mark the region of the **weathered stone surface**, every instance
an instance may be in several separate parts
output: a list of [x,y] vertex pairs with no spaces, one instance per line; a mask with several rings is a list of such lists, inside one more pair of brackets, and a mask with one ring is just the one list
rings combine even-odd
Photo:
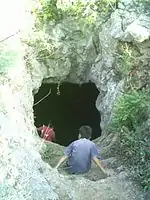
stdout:
[[110,19],[103,23],[98,20],[96,25],[96,29],[91,30],[81,22],[78,23],[71,18],[66,19],[55,26],[50,25],[42,32],[42,36],[48,40],[48,36],[55,49],[54,55],[39,62],[36,52],[28,48],[31,62],[27,67],[24,66],[23,55],[19,55],[18,62],[12,63],[12,67],[4,77],[0,77],[0,156],[0,200],[7,200],[42,199],[69,200],[67,199],[78,200],[82,199],[121,200],[142,200],[143,196],[141,190],[129,180],[128,173],[123,172],[119,167],[115,159],[104,160],[105,165],[113,168],[117,167],[118,174],[111,177],[106,178],[93,163],[92,170],[87,174],[83,176],[67,175],[62,172],[59,173],[55,170],[51,169],[59,159],[62,154],[64,148],[54,144],[47,150],[47,154],[42,153],[42,157],[46,162],[51,164],[51,166],[43,162],[39,153],[41,145],[41,141],[36,137],[36,133],[34,125],[33,106],[33,93],[37,92],[42,82],[53,82],[68,81],[81,84],[90,80],[95,83],[100,92],[96,104],[97,108],[101,114],[101,125],[103,132],[102,137],[95,140],[98,146],[102,148],[101,153],[103,158],[110,157],[114,145],[118,141],[118,137],[111,134],[107,136],[105,132],[106,126],[111,122],[112,110],[117,98],[123,93],[124,80],[116,79],[115,68],[118,40],[131,42],[139,48],[141,56],[140,58],[145,65],[148,72],[147,77],[149,76],[148,68],[150,63],[149,60],[149,42],[143,40],[149,39],[149,18],[146,12],[139,15],[140,7],[133,6],[131,0],[125,1],[122,0],[119,4],[117,9],[112,14]]
[[35,56],[31,61],[30,74],[32,74],[33,85],[36,93],[42,81],[47,83],[54,82],[68,81],[81,84],[90,81],[95,83],[100,92],[96,104],[97,109],[101,112],[101,123],[102,133],[105,133],[105,128],[111,121],[113,113],[112,112],[114,105],[118,97],[122,94],[124,85],[124,80],[120,78],[116,78],[116,58],[119,54],[117,47],[119,41],[128,42],[134,42],[135,47],[138,46],[144,57],[143,60],[141,57],[142,62],[148,62],[149,56],[145,57],[149,52],[147,47],[143,46],[145,40],[148,40],[150,33],[150,19],[148,15],[148,8],[146,12],[144,11],[147,5],[135,3],[131,0],[127,1],[123,0],[119,2],[118,7],[111,15],[110,19],[102,23],[100,17],[97,21],[93,29],[89,26],[84,24],[83,21],[75,20],[71,17],[63,20],[55,26],[51,24],[45,26],[42,33],[37,33],[37,37],[45,38],[45,42],[51,41],[50,45],[55,47],[53,55],[39,62],[35,61]]
[[100,93],[97,99],[96,104],[97,109],[100,111],[101,115],[101,127],[103,132],[105,132],[105,127],[110,123],[111,119],[112,110],[115,102],[120,95],[123,90],[123,80],[120,80],[116,81],[114,64],[115,66],[115,55],[114,53],[117,47],[117,40],[116,40],[110,35],[111,27],[111,21],[108,21],[103,27],[101,32],[99,34],[99,39],[101,46],[100,45],[101,52],[98,56],[90,71],[90,80],[95,83],[100,92]]
[[[150,33],[150,19],[148,13],[150,10],[148,7],[148,1],[147,4],[143,2],[143,4],[137,3],[131,0],[127,1],[121,0],[118,5],[118,9],[111,15],[112,23],[111,30],[111,34],[113,37],[122,41],[130,42],[134,41],[138,42],[142,42],[148,39],[149,39]],[[145,7],[147,7],[147,12],[145,12]]]
[[[120,95],[122,95],[124,88],[124,79],[116,79],[116,60],[118,52],[117,47],[119,41],[130,42],[134,42],[135,47],[138,46],[139,50],[143,52],[144,59],[136,57],[140,60],[146,63],[149,65],[149,53],[148,47],[149,41],[147,41],[150,35],[150,18],[142,9],[138,4],[134,4],[133,1],[120,1],[119,6],[118,4],[118,9],[113,12],[110,19],[105,23],[101,26],[101,30],[99,33],[99,46],[100,52],[91,68],[89,77],[96,85],[100,92],[96,102],[96,108],[100,111],[101,115],[101,122],[102,134],[105,133],[105,129],[111,121],[113,114],[113,108],[115,103]],[[147,47],[142,46],[147,43]],[[149,71],[147,67],[147,73]],[[145,80],[149,80],[146,77]],[[140,79],[139,82],[140,85]]]
[[[22,62],[22,65],[20,65],[21,78],[15,74],[15,80],[12,72],[4,79],[8,81],[3,84],[1,79],[1,90],[0,94],[2,98],[1,99],[1,112],[0,119],[1,123],[0,136],[0,156],[1,154],[0,163],[1,167],[0,172],[0,188],[1,192],[0,195],[0,199],[4,200],[6,199],[10,200],[12,199],[16,200],[23,199],[49,199],[49,195],[53,199],[58,199],[58,195],[54,192],[52,188],[43,177],[39,169],[44,164],[36,148],[37,144],[35,135],[32,134],[36,131],[34,129],[32,103],[33,105],[32,96],[32,89],[30,86],[31,81],[28,76]],[[18,68],[14,66],[13,71],[17,72]]]
[[[51,179],[49,176],[48,180],[52,185],[56,186],[56,189],[57,193],[61,194],[61,198],[59,199],[73,199],[78,200],[83,198],[88,200],[93,199],[93,200],[98,199],[109,200],[115,198],[119,200],[131,199],[132,200],[142,200],[143,198],[134,188],[133,190],[132,184],[130,181],[126,181],[127,177],[123,174],[118,175],[120,176],[113,177],[113,176],[109,178],[100,180],[95,182],[96,181],[90,181],[80,176],[76,177],[75,175],[69,176],[65,176],[55,173],[52,172],[51,177]],[[132,189],[129,193],[128,188]],[[124,192],[124,189],[126,189],[126,192]],[[131,196],[131,192],[132,190],[132,194]]]
[[[40,32],[35,35],[31,36],[30,40],[35,41],[40,38],[42,44],[46,43],[51,42],[50,49],[52,45],[53,46],[51,50],[52,51],[48,57],[43,55],[43,59],[39,59],[40,66],[38,67],[43,73],[43,75],[39,74],[42,78],[45,83],[55,82],[68,81],[78,83],[83,83],[89,81],[87,74],[91,65],[94,61],[96,57],[95,41],[95,37],[90,27],[89,27],[82,22],[75,20],[72,18],[68,18],[59,23],[55,26],[51,24],[46,26],[42,33]],[[33,64],[33,60],[37,59],[35,51],[36,53],[39,47],[35,47],[30,53],[31,57],[30,68],[29,66],[32,75],[32,79],[35,80],[38,75],[36,72],[40,71],[34,68],[39,65]],[[34,58],[32,58],[33,56],[34,54]]]
[[[7,114],[1,116],[1,149],[2,156],[0,157],[1,169],[0,173],[1,181],[0,187],[1,191],[0,195],[0,199],[7,200],[15,199],[13,200],[34,199],[36,200],[40,198],[44,200],[49,199],[55,200],[59,199],[66,200],[70,199],[77,200],[84,198],[88,200],[95,199],[102,199],[107,200],[115,198],[119,199],[128,200],[132,192],[132,197],[131,199],[142,200],[142,195],[135,186],[133,186],[131,182],[127,182],[122,175],[113,176],[104,180],[98,180],[104,177],[95,165],[92,168],[94,171],[84,176],[71,176],[60,174],[56,171],[51,169],[51,167],[43,163],[37,150],[41,145],[32,133],[31,127],[33,127],[33,121],[28,121],[28,117],[33,113],[25,111],[32,109],[32,103],[30,100],[31,97],[28,92],[29,92],[30,80],[26,71],[22,70],[21,84],[17,87],[13,79],[11,79],[11,87],[9,87],[6,94],[6,90],[1,90],[1,96],[5,99],[1,103],[6,110]],[[64,148],[56,144],[49,144],[50,150],[49,159],[55,159],[54,164],[55,164],[62,154]],[[14,101],[12,105],[6,98],[6,96],[13,91],[15,92],[10,96]],[[20,102],[25,101],[24,108]],[[14,107],[16,108],[15,113],[15,118],[14,115]],[[1,86],[6,88],[6,84]],[[29,97],[23,99],[26,95]],[[26,86],[28,91],[24,93],[26,90]],[[29,82],[23,82],[27,80]]]
[[[59,171],[59,175],[55,169],[50,172],[49,173],[46,169],[43,173],[43,175],[48,181],[55,189],[60,196],[58,197],[61,199],[74,199],[76,200],[85,198],[86,199],[93,199],[93,200],[101,198],[102,199],[107,200],[116,198],[117,199],[129,199],[127,198],[138,200],[144,199],[143,198],[140,193],[137,193],[137,190],[133,189],[132,184],[128,179],[128,174],[124,172],[123,172],[116,176],[117,175],[110,177],[112,178],[107,178],[99,169],[95,164],[92,164],[92,168],[91,169],[87,174],[81,175],[75,176],[77,175],[70,175],[68,176],[66,172],[65,174],[64,168],[65,166],[60,167]],[[52,143],[51,146],[47,144],[46,146],[47,150],[45,148],[46,157],[44,159],[46,158],[47,162],[53,165],[56,161],[60,159],[63,149],[64,148]],[[112,163],[116,162],[114,157],[110,159],[106,160],[102,162],[108,166],[112,166]],[[52,156],[49,154],[47,154],[49,150],[50,148]],[[123,192],[126,187],[126,193]],[[133,194],[131,196],[131,192],[132,190]],[[54,155],[54,153],[56,155],[56,159]]]

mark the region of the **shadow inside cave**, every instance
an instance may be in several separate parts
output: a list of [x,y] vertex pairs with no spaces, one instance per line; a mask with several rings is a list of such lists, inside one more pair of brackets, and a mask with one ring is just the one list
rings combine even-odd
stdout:
[[34,107],[35,122],[35,126],[38,127],[43,124],[48,125],[49,121],[54,128],[56,135],[56,143],[66,146],[70,143],[78,138],[78,131],[81,125],[88,125],[92,127],[93,132],[92,139],[99,137],[101,133],[100,126],[100,114],[95,105],[96,100],[99,93],[94,83],[88,83],[80,85],[76,84],[68,83],[64,83],[59,87],[60,94],[58,94],[58,84],[42,84],[42,85],[39,91],[34,97],[35,103],[39,101],[43,97],[47,94],[51,88],[51,94],[41,102]]

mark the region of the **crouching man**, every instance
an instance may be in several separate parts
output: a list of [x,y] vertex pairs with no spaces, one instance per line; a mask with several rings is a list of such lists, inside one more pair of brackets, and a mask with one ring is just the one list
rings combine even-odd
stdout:
[[91,141],[90,141],[92,133],[92,128],[88,126],[82,126],[79,130],[79,135],[78,137],[79,139],[71,143],[65,150],[64,154],[65,154],[60,160],[56,166],[55,169],[57,169],[64,161],[68,159],[68,162],[67,162],[69,173],[75,174],[79,174],[88,172],[90,170],[91,166],[91,161],[93,160],[97,165],[105,174],[109,175],[105,170],[102,164],[98,158],[99,156],[98,149],[97,149],[95,144]]
[[45,140],[50,142],[55,141],[55,133],[52,127],[51,129],[48,124],[48,126],[43,125],[43,126],[40,127],[36,129],[39,131],[40,131],[40,137],[44,139]]

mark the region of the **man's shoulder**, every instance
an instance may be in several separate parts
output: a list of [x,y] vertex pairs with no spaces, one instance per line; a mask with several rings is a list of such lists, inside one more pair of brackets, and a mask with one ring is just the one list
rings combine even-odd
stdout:
[[[75,144],[79,144],[77,143],[86,144],[87,144],[91,146],[95,145],[96,144],[88,139],[84,138],[76,140],[72,143]],[[86,142],[87,143],[85,143],[85,142]]]
[[96,146],[94,142],[90,140],[89,139],[89,144],[92,146]]
[[80,142],[80,139],[74,141],[70,144],[75,144]]

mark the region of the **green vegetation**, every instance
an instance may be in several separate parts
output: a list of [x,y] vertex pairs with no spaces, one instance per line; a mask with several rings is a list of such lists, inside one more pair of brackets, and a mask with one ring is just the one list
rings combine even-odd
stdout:
[[145,90],[139,91],[131,91],[121,96],[117,103],[115,107],[113,120],[112,121],[112,130],[115,132],[119,132],[120,134],[120,149],[119,156],[123,159],[125,164],[129,166],[133,169],[135,173],[134,174],[136,179],[139,180],[145,189],[150,189],[150,149],[149,144],[150,140],[149,133],[150,129],[147,123],[145,122],[148,120],[150,100],[150,93],[146,88]]
[[135,57],[133,55],[133,51],[131,47],[132,46],[128,46],[130,45],[126,43],[119,43],[118,52],[119,50],[119,55],[117,57],[118,69],[117,69],[120,73],[121,74],[121,78],[123,78],[129,75],[130,72],[132,68],[134,60],[135,60]]
[[122,157],[124,162],[133,172],[133,178],[134,176],[135,180],[140,181],[141,184],[145,190],[149,190],[150,188],[150,151],[149,142],[150,144],[149,132],[150,130],[148,126],[143,124],[144,125],[138,126],[137,126],[135,131],[130,131],[125,127],[123,127],[121,132],[120,133],[120,141],[121,145],[120,147],[119,156],[122,160]]
[[[45,34],[40,36],[42,28],[46,25],[45,27],[49,28],[49,31],[55,25],[64,19],[71,18],[75,25],[78,24],[81,28],[82,26],[84,31],[86,25],[87,28],[86,33],[85,33],[81,30],[74,32],[74,35],[72,39],[71,37],[73,36],[66,33],[67,37],[66,38],[73,41],[77,39],[75,38],[84,38],[85,34],[90,33],[90,29],[91,31],[95,27],[95,23],[97,19],[97,16],[103,16],[104,20],[106,20],[106,16],[111,14],[110,13],[114,11],[117,5],[117,0],[99,0],[95,2],[93,1],[86,1],[78,0],[73,2],[73,4],[69,2],[64,3],[64,2],[59,1],[55,0],[40,0],[39,2],[33,10],[32,8],[32,12],[35,17],[36,21],[35,25],[36,27],[36,33],[33,34],[29,40],[24,41],[26,44],[34,49],[34,53],[38,61],[43,62],[48,58],[49,59],[55,59],[55,53],[57,46],[56,42],[54,41],[44,32]],[[26,55],[26,59],[28,59],[28,64],[29,62],[29,55]],[[76,49],[76,45],[72,48]],[[74,44],[77,42],[74,42],[71,44],[75,43]]]
[[142,90],[144,91],[131,91],[121,96],[119,100],[116,105],[115,110],[115,117],[113,120],[113,126],[115,126],[118,131],[121,131],[122,127],[127,127],[130,131],[133,130],[135,131],[137,126],[141,125],[148,117],[148,110],[150,103],[150,94],[148,91]]
[[149,70],[148,67],[144,67],[143,69],[143,61],[139,58],[141,57],[140,52],[136,46],[131,43],[124,43],[120,42],[118,46],[118,53],[116,56],[116,61],[115,68],[116,78],[123,79],[124,79],[125,85],[125,91],[127,92],[131,90],[140,90],[145,87],[146,84],[149,78],[148,71]]
[[73,5],[69,7],[65,10],[68,16],[73,16],[74,18],[79,20],[84,19],[86,23],[90,24],[94,23],[99,15],[105,17],[111,13],[116,9],[117,1],[115,0],[99,0],[95,2],[91,1],[86,2],[86,1],[77,0]]
[[94,23],[96,20],[98,15],[105,17],[115,10],[117,6],[118,0],[98,0],[97,2],[89,1],[88,2],[80,0],[73,2],[74,3],[70,5],[68,1],[68,5],[64,6],[63,3],[58,6],[57,2],[59,2],[56,0],[41,0],[39,5],[31,11],[36,16],[37,24],[37,28],[40,27],[49,22],[52,21],[56,23],[63,19],[64,18],[69,17],[73,17],[74,19],[83,20],[86,22],[84,23],[90,24]]
[[40,33],[36,33],[32,36],[32,40],[29,38],[23,40],[24,43],[28,45],[29,48],[30,46],[32,50],[32,52],[30,51],[30,47],[28,53],[27,51],[26,54],[24,58],[26,62],[26,65],[30,68],[32,64],[31,65],[33,57],[37,59],[40,62],[45,62],[46,59],[49,59],[54,58],[54,53],[56,49],[55,44],[49,37],[47,34],[40,32],[42,33],[38,32]]
[[58,8],[57,7],[57,0],[51,0],[45,1],[47,0],[41,0],[39,5],[35,8],[33,8],[32,12],[36,17],[36,22],[37,28],[41,27],[41,25],[43,25],[50,21],[52,21],[56,22],[62,19],[63,15],[62,17],[62,10]]
[[136,46],[131,43],[124,43],[120,42],[118,46],[118,51],[119,53],[117,57],[116,66],[115,64],[117,74],[119,75],[119,80],[123,79],[125,84],[124,87],[124,93],[118,100],[114,108],[114,113],[110,130],[115,133],[119,133],[120,137],[120,147],[116,149],[116,153],[124,163],[126,165],[130,168],[134,175],[136,180],[140,181],[140,182],[145,189],[150,189],[150,145],[149,147],[150,139],[150,134],[149,136],[150,129],[149,124],[150,102],[150,91],[148,85],[149,76],[147,67],[143,68],[143,64],[139,57],[141,57],[140,52]]

